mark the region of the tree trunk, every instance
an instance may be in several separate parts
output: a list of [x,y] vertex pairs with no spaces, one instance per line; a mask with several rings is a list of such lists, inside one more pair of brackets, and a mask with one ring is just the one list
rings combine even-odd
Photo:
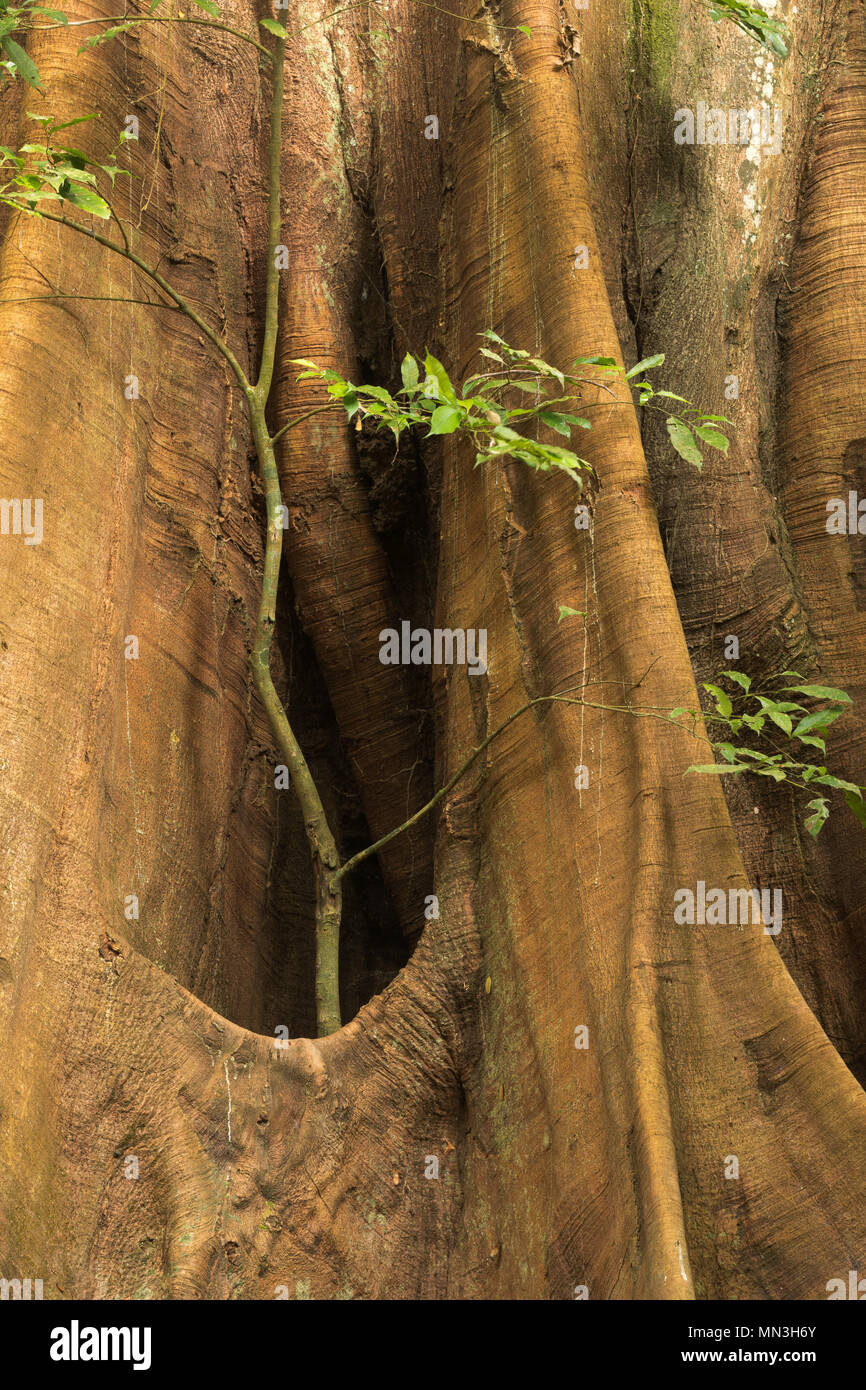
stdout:
[[[314,0],[290,8],[283,141],[283,274],[273,430],[320,402],[292,362],[300,356],[393,388],[404,351],[429,348],[462,380],[486,328],[566,369],[582,353],[631,362],[664,351],[664,385],[735,421],[731,449],[692,471],[620,393],[579,442],[597,477],[586,491],[513,462],[476,469],[467,443],[392,445],[317,415],[284,435],[276,455],[288,516],[272,670],[345,859],[415,813],[488,735],[530,700],[587,684],[586,705],[540,704],[513,720],[436,810],[343,883],[342,1029],[314,1041],[314,891],[301,814],[273,777],[279,757],[248,666],[259,600],[265,509],[241,393],[209,343],[181,313],[113,303],[30,302],[49,291],[144,298],[130,266],[32,217],[2,220],[1,492],[44,499],[43,544],[0,536],[3,785],[0,800],[0,1272],[45,1274],[47,1298],[455,1298],[732,1299],[826,1298],[827,1280],[866,1266],[866,1060],[863,832],[842,807],[813,843],[791,793],[770,783],[684,775],[701,745],[671,723],[611,709],[697,707],[696,684],[725,665],[724,637],[738,637],[741,667],[759,675],[792,667],[853,694],[833,772],[866,783],[862,537],[826,533],[826,500],[866,486],[862,367],[866,353],[866,20],[860,0],[806,0],[788,13],[794,51],[769,74],[754,42],[687,0],[616,0],[577,11],[555,0],[501,0],[457,18],[408,0],[323,20],[332,7]],[[141,125],[118,200],[146,254],[254,370],[263,328],[268,78],[252,48],[212,29],[145,27],[75,58],[79,30],[32,39],[47,94],[6,92],[0,106],[3,144],[27,140],[30,109],[67,119],[100,106],[92,146],[108,151],[130,112]],[[401,624],[487,630],[487,673],[381,665],[378,633]],[[702,102],[727,109],[770,102],[785,113],[781,151],[674,143],[675,111]],[[673,894],[698,884],[783,889],[783,930],[676,924]],[[251,34],[257,12],[234,0],[223,19]],[[590,507],[589,529],[575,527],[575,502]],[[558,623],[560,604],[587,614]]]

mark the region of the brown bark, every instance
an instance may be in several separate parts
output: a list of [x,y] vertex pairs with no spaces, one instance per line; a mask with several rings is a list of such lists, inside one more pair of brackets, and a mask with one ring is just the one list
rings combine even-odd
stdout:
[[[311,886],[301,824],[287,793],[273,792],[274,745],[247,671],[262,552],[262,509],[241,400],[203,338],[178,314],[117,305],[0,305],[9,344],[0,367],[4,495],[45,497],[45,542],[0,541],[3,781],[0,959],[0,1268],[52,1274],[45,1296],[218,1298],[330,1297],[570,1298],[580,1284],[595,1298],[824,1298],[827,1280],[863,1265],[866,1097],[849,1067],[863,1060],[860,841],[841,825],[804,850],[797,812],[783,795],[724,794],[717,780],[683,775],[696,747],[673,726],[590,708],[538,705],[495,741],[430,820],[345,893],[344,1018],[361,1009],[335,1036],[310,1042]],[[825,496],[849,486],[863,410],[844,365],[863,356],[862,8],[805,6],[784,81],[793,116],[779,171],[759,170],[767,209],[754,247],[729,215],[741,163],[737,151],[673,150],[672,111],[743,77],[754,50],[685,4],[569,13],[549,0],[507,1],[464,26],[406,1],[293,41],[286,98],[283,318],[274,429],[308,406],[289,361],[301,355],[394,384],[399,354],[428,343],[461,377],[485,326],[565,367],[580,353],[668,352],[669,386],[722,409],[725,369],[742,375],[732,455],[692,476],[626,403],[598,412],[581,446],[596,470],[590,531],[574,529],[574,485],[509,465],[475,470],[465,444],[385,460],[329,415],[285,435],[280,475],[290,515],[275,672],[344,856],[415,811],[482,739],[529,699],[590,681],[593,702],[667,708],[696,701],[694,678],[720,666],[719,632],[738,632],[748,670],[796,665],[860,692],[856,538],[821,541]],[[142,122],[132,206],[151,260],[168,248],[171,276],[253,365],[262,328],[266,79],[227,35],[144,32],[75,61],[56,38],[38,41],[53,113],[73,115],[99,101],[110,130],[134,107]],[[5,224],[0,298],[27,297],[54,286],[133,295],[128,270],[29,218]],[[488,630],[488,674],[438,669],[429,688],[378,662],[378,630],[402,619]],[[778,943],[760,927],[676,926],[673,893],[696,884],[783,886],[786,916]],[[781,338],[774,327],[776,236],[797,212],[800,235]],[[405,968],[397,933],[422,926],[427,893],[440,902]],[[851,718],[839,766],[863,766],[863,722]],[[683,30],[682,72],[657,50],[667,22]],[[564,23],[580,28],[582,55],[562,65]],[[301,5],[290,23],[312,24],[325,10]],[[252,31],[255,15],[238,3],[230,21]],[[440,143],[423,140],[429,113],[440,116]],[[127,373],[141,378],[140,400],[123,399]],[[124,660],[125,634],[139,636],[140,658]],[[140,920],[122,914],[130,893],[140,896]],[[563,602],[588,617],[557,624]],[[806,67],[818,86],[799,101]]]

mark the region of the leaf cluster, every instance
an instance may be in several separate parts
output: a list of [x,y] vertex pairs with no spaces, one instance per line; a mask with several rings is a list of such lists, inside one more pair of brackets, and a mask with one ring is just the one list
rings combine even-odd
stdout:
[[713,0],[710,9],[710,16],[715,23],[727,17],[744,33],[784,60],[788,55],[790,36],[784,21],[771,18],[760,6],[750,4],[743,0]]
[[[574,429],[591,429],[591,421],[574,410],[593,408],[600,403],[583,404],[586,387],[610,391],[603,383],[586,376],[566,373],[524,349],[515,349],[489,329],[478,335],[485,340],[479,351],[489,368],[470,375],[458,388],[441,362],[428,351],[422,360],[408,353],[401,364],[401,387],[393,394],[383,387],[354,384],[332,369],[325,369],[309,359],[293,359],[303,369],[298,380],[320,379],[335,402],[342,402],[349,419],[369,419],[378,427],[390,429],[397,441],[404,429],[427,428],[425,437],[461,433],[471,436],[476,448],[476,466],[496,460],[515,459],[541,472],[562,471],[582,488],[582,475],[593,472],[591,465],[573,449],[537,438],[540,426],[571,441]],[[727,449],[728,439],[710,424],[723,418],[703,415],[680,396],[654,388],[649,381],[633,379],[664,362],[664,354],[656,354],[625,373],[611,357],[591,356],[578,357],[571,366],[624,376],[645,406],[657,397],[683,402],[685,412],[668,418],[669,433],[676,451],[700,468],[702,459],[694,436],[713,447]]]
[[[826,756],[826,731],[852,704],[849,694],[834,687],[811,683],[797,671],[787,670],[774,674],[756,685],[747,674],[737,670],[725,670],[716,677],[736,687],[731,693],[715,682],[702,683],[711,698],[715,709],[704,717],[714,734],[721,725],[729,737],[710,741],[721,762],[692,766],[686,771],[721,775],[747,773],[786,783],[803,792],[825,787],[841,791],[849,808],[859,821],[866,827],[866,789],[831,774],[825,764],[805,761],[802,750],[814,748]],[[829,799],[822,793],[805,804],[810,813],[803,824],[812,837],[818,835],[829,814]],[[667,717],[674,721],[686,714],[696,717],[697,711],[673,709]],[[787,741],[779,752],[779,734]],[[753,746],[754,741],[763,742],[765,747]]]
[[31,87],[41,91],[38,69],[30,56],[11,35],[17,33],[22,34],[33,25],[29,22],[34,18],[47,18],[58,24],[67,25],[67,16],[63,13],[25,0],[19,5],[0,4],[0,51],[2,55],[0,66],[8,80],[13,81],[20,77]]
[[630,386],[638,392],[638,405],[658,409],[650,403],[657,399],[670,400],[682,405],[683,409],[677,413],[669,413],[665,407],[666,425],[671,444],[680,456],[700,470],[703,462],[699,442],[726,453],[730,443],[726,435],[716,427],[720,423],[733,424],[727,417],[704,413],[681,396],[667,390],[655,389],[648,380],[633,380],[645,371],[658,367],[665,361],[664,354],[656,354],[639,362],[625,374]]
[[52,201],[70,204],[105,221],[112,216],[109,204],[97,190],[100,173],[110,180],[112,188],[118,175],[131,175],[116,162],[117,150],[129,136],[123,131],[108,163],[95,161],[79,148],[54,143],[55,133],[97,118],[95,113],[57,123],[51,117],[28,112],[29,116],[40,125],[41,140],[24,144],[17,152],[0,145],[0,175],[8,175],[5,183],[0,184],[0,201],[22,212],[38,212],[38,206]]

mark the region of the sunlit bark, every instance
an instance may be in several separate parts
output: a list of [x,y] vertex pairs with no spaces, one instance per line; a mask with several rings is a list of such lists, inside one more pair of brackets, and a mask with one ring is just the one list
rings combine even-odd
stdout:
[[[46,1297],[440,1297],[641,1298],[824,1298],[827,1281],[866,1261],[866,1097],[843,1059],[862,1064],[862,842],[840,820],[811,848],[785,794],[723,793],[718,780],[684,775],[696,746],[672,725],[586,708],[536,705],[489,746],[432,817],[381,855],[381,874],[346,885],[344,999],[375,996],[333,1037],[276,1044],[312,989],[313,902],[303,826],[288,792],[274,793],[275,746],[248,667],[260,590],[264,513],[243,400],[211,346],[180,314],[86,302],[73,306],[2,303],[0,492],[45,498],[43,545],[0,539],[3,786],[0,796],[0,1252],[4,1273],[46,1271]],[[463,376],[486,326],[564,366],[580,353],[668,353],[669,386],[736,417],[731,456],[692,474],[624,403],[599,411],[581,444],[599,479],[587,492],[511,464],[479,470],[460,442],[383,462],[335,416],[313,417],[281,440],[277,463],[289,516],[273,669],[344,858],[414,812],[497,726],[529,700],[589,681],[598,704],[667,708],[696,702],[695,680],[722,665],[720,633],[740,633],[745,669],[794,664],[863,693],[856,540],[825,534],[825,498],[857,486],[863,323],[863,9],[803,4],[777,99],[791,104],[779,177],[761,165],[765,237],[747,245],[737,219],[738,151],[673,148],[673,112],[751,71],[755,48],[692,5],[595,6],[571,16],[582,53],[563,64],[564,13],[552,0],[511,0],[463,25],[403,0],[290,40],[283,153],[285,270],[272,430],[317,401],[294,382],[300,355],[393,384],[400,354],[428,345]],[[49,97],[23,97],[16,130],[4,97],[2,143],[25,138],[28,108],[69,116],[100,105],[108,137],[133,109],[142,123],[128,204],[141,246],[254,372],[264,329],[268,78],[227,34],[200,36],[143,32],[75,59],[68,38],[38,41]],[[0,299],[28,299],[52,287],[139,298],[141,285],[94,246],[85,257],[61,227],[5,220]],[[379,662],[378,630],[416,616],[441,627],[487,628],[489,671],[435,670],[431,687]],[[702,881],[726,888],[780,884],[786,893],[783,931],[674,923],[674,892]],[[863,777],[863,722],[853,717],[839,763]],[[404,969],[399,936],[422,927],[430,894],[439,902]],[[304,3],[288,23],[311,26],[327,8]],[[740,375],[739,407],[725,410],[725,375]],[[226,19],[251,32],[257,16],[237,3]],[[682,36],[680,67],[663,46],[666,31]],[[589,530],[574,527],[575,502],[591,506]],[[557,623],[561,603],[588,615]]]

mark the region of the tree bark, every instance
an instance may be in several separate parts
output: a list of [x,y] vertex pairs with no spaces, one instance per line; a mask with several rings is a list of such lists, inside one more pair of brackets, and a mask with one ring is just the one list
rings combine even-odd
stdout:
[[[495,739],[435,811],[344,884],[343,1028],[311,1041],[315,902],[302,816],[273,780],[279,756],[248,665],[259,604],[265,513],[243,399],[224,362],[181,314],[122,304],[28,302],[48,289],[141,298],[131,268],[38,219],[6,217],[2,240],[1,493],[45,499],[44,543],[0,537],[1,790],[0,850],[0,1273],[46,1274],[46,1298],[572,1298],[582,1285],[593,1299],[825,1298],[827,1281],[866,1264],[862,831],[839,810],[814,846],[786,792],[685,774],[698,746],[682,729],[597,706],[697,707],[696,683],[724,665],[723,636],[739,636],[742,668],[761,674],[790,665],[863,697],[859,538],[827,536],[825,500],[858,486],[864,430],[858,364],[865,353],[864,9],[848,0],[807,0],[793,16],[794,50],[769,83],[787,118],[782,152],[746,169],[741,149],[674,145],[676,108],[756,102],[754,44],[684,0],[642,0],[574,12],[553,0],[503,0],[455,19],[407,0],[323,22],[330,8],[316,0],[292,7],[284,110],[281,307],[272,431],[320,402],[291,364],[300,355],[393,387],[403,351],[428,347],[462,380],[486,328],[566,369],[577,355],[666,353],[663,385],[736,419],[730,454],[693,473],[620,393],[579,442],[597,477],[587,491],[513,463],[476,469],[465,442],[388,450],[331,415],[309,417],[276,446],[288,517],[272,669],[344,860],[416,812],[489,734],[529,701],[587,683],[588,705],[536,704]],[[264,327],[268,78],[252,49],[217,31],[141,29],[72,60],[76,40],[52,33],[33,42],[48,95],[2,97],[2,143],[27,139],[27,109],[69,118],[99,104],[104,149],[132,110],[142,126],[125,206],[140,246],[255,373]],[[403,621],[488,631],[487,674],[438,667],[431,677],[379,663],[379,631]],[[697,885],[783,887],[783,928],[675,924],[674,892]],[[847,716],[834,771],[865,781],[863,711]],[[235,0],[225,22],[253,33],[257,13]],[[590,507],[589,529],[574,527],[575,503]],[[562,603],[587,613],[559,624]]]

